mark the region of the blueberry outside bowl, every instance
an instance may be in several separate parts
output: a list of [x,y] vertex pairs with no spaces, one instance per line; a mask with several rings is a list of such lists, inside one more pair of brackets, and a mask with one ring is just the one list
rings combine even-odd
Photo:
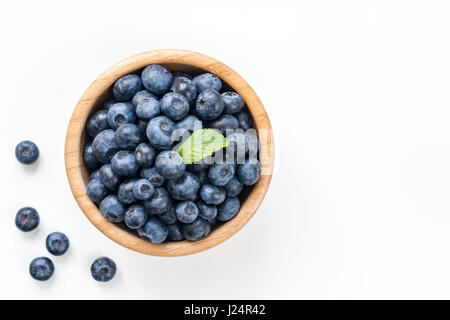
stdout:
[[[271,126],[268,116],[261,102],[256,94],[243,78],[230,68],[217,60],[202,54],[185,50],[169,49],[164,49],[141,53],[125,59],[111,67],[98,77],[88,88],[76,106],[67,129],[65,148],[65,159],[66,171],[72,192],[80,208],[91,222],[105,235],[119,244],[128,248],[142,253],[159,256],[179,256],[191,254],[211,248],[226,240],[243,227],[255,213],[266,195],[271,180],[274,160],[273,141]],[[218,76],[223,82],[225,88],[229,88],[235,91],[243,97],[253,118],[254,125],[258,132],[261,147],[260,154],[260,161],[263,169],[261,178],[249,193],[245,195],[239,212],[236,217],[214,229],[208,237],[196,242],[185,241],[154,244],[139,238],[137,234],[118,224],[111,223],[104,218],[97,207],[88,197],[86,191],[86,186],[89,180],[89,173],[82,160],[82,152],[86,139],[86,122],[90,114],[101,108],[103,104],[111,95],[111,87],[118,78],[127,74],[140,71],[149,64],[162,64],[172,71],[183,71],[198,74],[204,72],[209,72]]]

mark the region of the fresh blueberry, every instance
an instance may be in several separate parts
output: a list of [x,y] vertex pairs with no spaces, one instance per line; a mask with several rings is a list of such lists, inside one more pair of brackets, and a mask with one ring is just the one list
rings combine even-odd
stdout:
[[166,179],[159,174],[156,170],[155,168],[143,168],[140,173],[140,177],[146,179],[148,179],[154,187],[160,187],[164,184]]
[[245,163],[238,166],[237,175],[241,183],[245,185],[254,185],[259,179],[261,175],[261,166],[259,162],[255,160],[253,161],[246,161]]
[[131,101],[132,104],[135,109],[136,109],[139,104],[142,100],[152,98],[157,99],[157,96],[147,90],[141,90],[134,95]]
[[111,222],[120,222],[124,221],[124,217],[126,208],[124,204],[120,202],[118,197],[115,195],[109,195],[101,201],[100,206],[100,211],[105,218]]
[[209,164],[202,162],[198,162],[200,163],[194,163],[187,165],[187,170],[191,171],[192,172],[199,172],[204,171],[209,168]]
[[236,116],[237,119],[239,123],[240,128],[244,130],[245,131],[253,127],[252,123],[252,119],[250,115],[247,111],[240,111]]
[[221,80],[216,76],[210,73],[204,73],[193,78],[193,82],[196,87],[197,91],[197,93],[200,93],[208,89],[213,89],[217,91],[220,91],[222,84]]
[[70,244],[68,237],[63,233],[61,232],[53,232],[48,235],[46,239],[46,247],[47,249],[52,255],[59,256],[63,255],[68,249]]
[[89,177],[90,180],[96,179],[100,179],[100,173],[99,175],[100,170],[98,169],[93,171],[92,171],[90,175],[90,179]]
[[134,176],[137,172],[139,168],[139,165],[136,159],[135,152],[122,150],[115,154],[111,161],[112,168],[114,172],[122,176]]
[[169,225],[175,223],[177,220],[176,213],[175,215],[175,210],[176,206],[172,204],[171,204],[168,210],[164,213],[158,216],[164,222]]
[[139,179],[134,183],[133,190],[133,194],[136,199],[141,200],[145,200],[149,199],[152,195],[154,191],[154,187],[150,182],[149,180],[145,179]]
[[229,132],[233,132],[239,128],[239,122],[234,116],[226,114],[221,116],[217,119],[213,121],[209,122],[207,126],[210,128],[216,129],[221,131],[222,135],[226,135]]
[[161,107],[160,102],[155,98],[157,97],[146,97],[148,98],[144,98],[140,99],[138,104],[136,105],[135,110],[137,116],[141,119],[147,121],[157,116],[161,113]]
[[189,131],[192,132],[203,128],[202,123],[198,118],[192,115],[187,115],[185,118],[175,124],[175,129],[184,129]]
[[190,74],[183,72],[174,72],[173,74],[174,78],[180,77],[184,77],[192,80],[192,76]]
[[171,91],[182,95],[186,98],[189,104],[192,105],[195,100],[197,93],[196,87],[192,80],[186,77],[180,76],[179,77],[175,77],[171,87]]
[[245,105],[245,103],[243,99],[240,95],[235,92],[224,92],[226,93],[222,93],[222,95],[224,106],[224,112],[227,114],[235,114],[241,111]]
[[99,177],[102,183],[109,189],[114,191],[117,190],[117,189],[121,182],[122,181],[122,177],[115,173],[112,169],[112,165],[110,164],[104,164],[99,170]]
[[84,147],[83,150],[83,161],[86,167],[87,167],[92,170],[92,169],[96,169],[100,167],[102,165],[101,164],[97,159],[94,154],[92,146],[93,145],[89,142],[87,142]]
[[135,149],[138,144],[144,141],[145,137],[144,131],[137,125],[128,123],[120,126],[115,132],[115,139],[120,148],[125,149]]
[[161,243],[165,241],[168,235],[168,229],[165,223],[160,220],[159,218],[155,217],[149,217],[147,221],[138,231],[139,236],[145,240],[154,243]]
[[208,221],[212,221],[217,215],[217,213],[218,211],[216,206],[214,205],[209,205],[205,203],[202,201],[198,201],[197,204],[197,206],[199,210],[199,216],[204,219]]
[[142,89],[142,82],[140,77],[134,74],[130,74],[124,76],[120,78],[114,83],[113,88],[113,93],[115,98],[120,101],[128,101],[138,92]]
[[31,261],[29,268],[29,272],[32,278],[39,281],[45,281],[49,279],[53,275],[54,271],[54,265],[52,261],[48,258],[46,257],[38,257]]
[[199,211],[195,203],[191,201],[183,201],[179,203],[178,203],[175,210],[177,218],[180,222],[185,223],[191,223],[198,217]]
[[161,174],[164,178],[169,179],[177,179],[181,177],[184,173],[186,168],[186,164],[180,154],[174,151],[162,151],[157,157],[155,163],[155,167],[159,174]]
[[27,140],[21,142],[16,146],[15,151],[15,155],[18,161],[23,164],[28,165],[29,165],[35,162],[39,156],[39,150],[35,143]]
[[109,258],[105,257],[102,257],[97,259],[92,263],[91,268],[91,274],[93,278],[97,281],[101,282],[105,282],[109,281],[114,278],[115,274],[116,274],[117,268],[115,262]]
[[40,219],[38,212],[34,208],[30,207],[24,207],[19,210],[16,215],[15,219],[15,223],[18,229],[24,232],[28,232],[33,230],[39,225]]
[[208,183],[208,170],[204,170],[197,172],[197,175],[199,179],[201,185],[203,185]]
[[160,102],[161,108],[162,113],[169,117],[171,119],[175,121],[183,119],[189,112],[189,103],[187,99],[182,95],[178,93],[173,92],[169,92],[163,96]]
[[136,229],[140,228],[144,225],[147,220],[147,214],[144,207],[141,205],[134,205],[129,207],[125,213],[125,224],[131,229]]
[[225,200],[226,196],[226,194],[225,189],[211,184],[206,184],[201,187],[200,191],[200,195],[204,202],[208,204],[212,204],[217,205],[221,203]]
[[157,187],[159,188],[155,188],[155,190],[153,194],[150,199],[143,201],[143,204],[148,213],[148,214],[152,215],[161,214],[165,213],[169,209],[172,202],[171,198],[165,188]]
[[151,119],[148,123],[146,134],[148,138],[151,145],[159,149],[169,149],[173,143],[172,138],[172,134],[175,128],[175,124],[172,120],[165,116],[159,116]]
[[240,206],[240,202],[238,198],[236,197],[228,197],[223,203],[219,205],[218,210],[218,214],[217,216],[219,221],[227,221],[233,218],[239,212]]
[[177,223],[174,223],[167,226],[168,230],[168,238],[173,241],[180,241],[184,239],[184,236],[183,236],[181,224]]
[[149,144],[147,143],[141,143],[136,147],[135,152],[136,160],[141,167],[148,168],[152,167],[154,164],[157,154],[156,150]]
[[113,104],[117,103],[117,101],[116,100],[111,98],[112,99],[108,99],[103,105],[103,110],[104,108],[107,112]]
[[136,123],[136,116],[135,112],[131,103],[125,102],[119,102],[110,107],[107,116],[109,125],[114,129],[117,129],[121,125],[127,123]]
[[90,180],[86,187],[86,190],[87,194],[92,201],[97,202],[103,200],[108,194],[108,190],[106,186],[104,185],[100,179],[93,179],[91,180]]
[[229,182],[230,182],[233,177],[235,173],[235,169],[232,163],[223,163],[221,164],[215,164],[211,166],[210,166],[208,174],[209,181],[213,184],[217,186],[224,186]]
[[157,95],[162,95],[168,91],[171,85],[173,80],[173,76],[170,71],[166,68],[162,66],[157,64],[147,66],[142,73],[142,81],[145,88],[151,92]]
[[248,143],[249,139],[247,137],[243,132],[238,131],[226,136],[229,144],[226,148],[227,161],[240,164],[245,162],[245,157],[248,151]]
[[93,152],[95,156],[100,162],[105,163],[110,163],[112,158],[120,149],[115,140],[114,130],[110,129],[106,129],[108,130],[101,131],[95,138],[92,143]]
[[204,120],[214,120],[218,118],[222,114],[223,110],[223,101],[221,96],[216,90],[208,89],[199,94],[196,101],[196,110],[199,116]]
[[243,189],[243,184],[235,177],[233,177],[232,180],[225,185],[225,187],[224,187],[227,194],[227,196],[234,197],[235,197],[240,194]]
[[138,124],[137,124],[145,133],[148,123],[149,122],[140,119],[139,121],[138,119]]
[[119,201],[125,204],[130,204],[136,202],[137,200],[134,195],[133,189],[134,185],[137,180],[135,179],[128,179],[121,183],[118,189],[118,197]]
[[186,173],[182,176],[180,178],[168,181],[167,188],[172,197],[177,200],[194,200],[200,188],[200,181],[196,174],[189,172],[184,172]]
[[87,121],[86,125],[86,129],[88,134],[91,139],[93,139],[102,131],[110,128],[107,117],[108,111],[103,109],[98,111],[91,115]]
[[190,241],[196,241],[204,238],[210,234],[211,228],[210,224],[205,220],[201,218],[199,218],[193,222],[189,224],[184,224],[182,227],[183,234],[184,238]]

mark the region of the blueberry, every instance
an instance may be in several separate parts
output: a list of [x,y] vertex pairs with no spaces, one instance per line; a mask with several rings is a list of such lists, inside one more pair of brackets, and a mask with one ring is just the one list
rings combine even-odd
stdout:
[[176,213],[175,215],[175,210],[176,206],[172,204],[171,204],[168,210],[164,213],[158,216],[164,222],[169,225],[175,223],[177,220]]
[[233,177],[232,180],[225,185],[225,187],[224,187],[227,194],[227,196],[234,197],[235,197],[240,194],[243,189],[243,184],[235,177]]
[[94,154],[93,150],[92,145],[89,141],[88,143],[86,143],[83,149],[83,161],[86,167],[88,167],[90,169],[96,169],[100,167],[102,165],[101,164],[97,159]]
[[222,93],[222,95],[224,106],[224,112],[227,114],[235,114],[241,111],[245,105],[245,103],[243,99],[240,95],[235,92],[224,92],[226,93]]
[[134,95],[131,101],[133,107],[136,109],[139,104],[142,100],[152,98],[157,99],[157,96],[150,92],[146,90],[141,90]]
[[239,212],[240,206],[240,202],[238,198],[236,197],[228,197],[223,203],[219,205],[218,210],[218,214],[217,216],[219,221],[227,221],[233,218]]
[[148,214],[152,215],[161,214],[165,213],[169,209],[172,202],[171,198],[165,188],[157,187],[159,188],[155,188],[155,190],[153,194],[150,199],[143,201],[143,204],[148,213]]
[[136,147],[135,152],[136,160],[141,167],[148,168],[153,166],[156,158],[157,154],[156,150],[149,144],[147,143],[141,143]]
[[100,170],[98,169],[93,171],[92,171],[90,175],[90,179],[89,177],[90,180],[96,179],[100,179],[100,173],[99,175]]
[[135,149],[138,144],[144,141],[145,137],[144,131],[137,125],[128,123],[120,126],[115,132],[115,139],[120,148],[125,149]]
[[197,91],[197,93],[200,93],[208,89],[213,89],[219,92],[222,86],[221,80],[216,76],[210,73],[204,73],[193,78],[193,82],[196,87]]
[[192,76],[190,74],[183,72],[175,72],[173,73],[174,79],[178,77],[184,77],[192,80]]
[[172,138],[172,134],[175,128],[174,122],[165,116],[157,116],[159,117],[152,118],[149,122],[146,130],[146,134],[148,138],[151,145],[159,149],[169,149],[173,143]]
[[223,101],[221,95],[216,91],[212,89],[207,89],[201,93],[197,98],[196,103],[196,110],[199,116],[204,120],[214,120],[218,118],[222,114],[223,110]]
[[144,225],[147,220],[147,214],[144,207],[141,205],[134,205],[129,207],[125,213],[125,224],[131,229],[136,229],[140,228]]
[[199,211],[195,203],[191,201],[183,201],[179,203],[178,203],[175,210],[177,218],[180,222],[185,223],[190,223],[192,222],[198,217]]
[[54,271],[54,265],[52,261],[48,258],[46,257],[38,257],[31,261],[29,268],[29,271],[32,278],[39,281],[45,281],[49,279],[53,275]]
[[183,225],[182,228],[184,238],[190,241],[196,241],[204,238],[210,234],[211,228],[210,224],[205,220],[201,218],[199,218],[193,222],[192,223]]
[[185,174],[179,178],[174,180],[170,180],[167,184],[167,188],[173,198],[177,200],[194,200],[200,188],[200,181],[196,174],[189,172],[185,172]]
[[171,85],[173,80],[173,76],[169,70],[162,66],[157,64],[147,66],[142,73],[142,81],[145,88],[151,92],[157,95],[162,95],[168,91]]
[[106,129],[108,130],[101,131],[94,139],[92,143],[93,152],[95,156],[99,161],[103,163],[107,163],[111,162],[112,157],[120,150],[115,140],[114,130],[110,129]]
[[108,194],[108,190],[106,186],[102,183],[100,179],[93,179],[91,180],[90,180],[86,187],[86,191],[88,196],[92,201],[97,202],[103,200]]
[[232,163],[223,163],[221,164],[216,164],[212,165],[209,169],[208,175],[209,181],[213,184],[217,186],[224,186],[229,182],[230,182],[233,177],[235,173],[235,169]]
[[136,123],[136,115],[131,103],[125,102],[119,102],[110,107],[107,116],[109,125],[114,129],[117,129],[121,125],[127,123]]
[[212,204],[217,205],[221,203],[225,200],[226,196],[226,192],[225,192],[224,188],[218,187],[214,185],[210,184],[206,184],[201,187],[200,191],[200,195],[204,202],[208,204]]
[[134,176],[137,172],[139,168],[139,165],[136,159],[135,152],[122,150],[115,154],[111,161],[112,168],[114,172],[122,176]]
[[113,93],[115,98],[120,101],[128,101],[138,92],[142,89],[142,82],[140,77],[134,74],[130,74],[124,76],[120,78],[114,83],[113,88]]
[[245,163],[238,166],[237,175],[241,183],[245,185],[254,185],[259,179],[261,175],[261,166],[259,162],[257,161],[246,161]]
[[149,122],[140,119],[139,121],[138,119],[138,124],[137,124],[145,133],[148,123]]
[[203,185],[208,183],[208,170],[204,170],[197,172],[197,175],[199,179],[201,185]]
[[92,263],[91,268],[91,274],[93,278],[97,281],[101,282],[105,282],[109,281],[114,278],[115,274],[116,274],[117,268],[115,262],[109,258],[105,257],[102,257],[97,259]]
[[239,122],[234,116],[226,114],[221,116],[217,119],[213,121],[209,122],[207,126],[210,128],[217,129],[221,131],[222,135],[226,135],[226,133],[231,132],[235,132],[233,131],[239,129]]
[[159,174],[156,170],[155,168],[143,168],[140,173],[140,177],[146,179],[148,179],[154,187],[160,187],[164,184],[166,179]]
[[122,180],[122,177],[115,173],[112,169],[112,168],[111,164],[104,164],[99,170],[99,177],[102,183],[109,189],[114,191],[117,190],[117,189],[120,184]]
[[155,168],[159,174],[161,174],[164,178],[169,179],[178,179],[185,173],[186,165],[182,157],[177,152],[173,151],[162,151],[157,157],[155,163]]
[[115,195],[109,195],[101,201],[100,206],[100,211],[105,218],[111,222],[120,222],[124,221],[124,217],[126,208],[125,205],[120,202],[118,197]]
[[18,161],[23,164],[28,165],[29,165],[35,162],[39,156],[39,150],[35,143],[27,140],[21,142],[16,146],[15,151],[15,155]]
[[202,123],[198,118],[192,115],[187,115],[185,118],[175,124],[175,129],[184,129],[189,131],[192,132],[203,128]]
[[199,172],[204,171],[209,168],[209,164],[202,162],[198,162],[200,163],[194,163],[187,165],[187,170],[191,171],[192,172]]
[[33,230],[39,225],[40,219],[38,212],[34,208],[30,207],[24,207],[19,210],[16,215],[15,219],[15,223],[18,229],[24,232],[28,232]]
[[88,119],[86,125],[86,129],[88,134],[91,139],[93,139],[102,131],[110,128],[107,117],[108,111],[103,109],[92,114]]
[[171,91],[182,95],[185,97],[190,105],[194,102],[197,95],[197,92],[196,87],[192,80],[186,77],[182,76],[177,76],[179,77],[175,77],[171,87]]
[[113,104],[117,103],[118,102],[114,99],[108,99],[103,105],[103,109],[107,111],[108,111]]
[[205,203],[202,201],[198,201],[197,204],[197,206],[199,210],[199,216],[204,219],[208,221],[212,221],[217,215],[217,213],[218,211],[216,206],[214,205],[209,205]]
[[250,115],[247,111],[240,111],[236,116],[237,119],[239,123],[240,128],[244,130],[245,131],[253,127],[252,123],[252,119]]
[[140,237],[147,241],[154,243],[161,243],[165,241],[168,235],[168,229],[164,222],[156,217],[149,217],[147,221],[142,228],[138,229],[138,233]]
[[248,142],[249,140],[245,134],[241,132],[236,132],[231,134],[226,137],[229,143],[229,144],[226,148],[227,161],[241,164],[245,161],[245,157],[248,151],[249,147]]
[[136,114],[140,119],[148,121],[149,120],[157,116],[161,113],[161,106],[159,101],[154,97],[148,97],[146,98],[142,98],[136,106],[135,109]]
[[139,179],[134,183],[133,190],[133,194],[136,199],[141,200],[145,200],[149,199],[154,192],[154,187],[150,182],[149,180],[145,179]]
[[48,235],[46,239],[46,247],[47,249],[52,255],[59,256],[63,255],[68,249],[70,244],[68,237],[63,233],[61,232],[53,232]]
[[137,200],[134,195],[133,189],[134,185],[137,180],[135,179],[128,179],[121,183],[118,189],[118,200],[124,204],[130,204],[136,202]]
[[170,92],[163,96],[160,102],[161,107],[161,111],[167,116],[174,121],[183,119],[189,112],[189,103],[187,99],[182,95],[178,93]]
[[168,230],[168,238],[173,241],[180,241],[184,239],[183,233],[182,232],[182,228],[180,224],[179,223],[175,223],[167,226]]

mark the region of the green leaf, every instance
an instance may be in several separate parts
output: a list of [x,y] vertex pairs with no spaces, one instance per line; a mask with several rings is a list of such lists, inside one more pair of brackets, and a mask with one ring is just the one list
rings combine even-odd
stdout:
[[193,132],[189,138],[178,147],[177,152],[181,155],[184,160],[186,164],[191,164],[201,160],[219,150],[228,146],[229,143],[225,137],[216,131],[212,129],[201,129]]

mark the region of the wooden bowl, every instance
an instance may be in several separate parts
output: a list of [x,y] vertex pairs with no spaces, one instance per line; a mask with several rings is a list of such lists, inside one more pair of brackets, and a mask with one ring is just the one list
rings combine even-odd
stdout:
[[[230,237],[244,226],[255,213],[262,201],[268,189],[272,174],[274,157],[272,132],[270,122],[263,106],[256,94],[243,78],[230,68],[217,60],[199,53],[183,50],[155,50],[135,55],[125,59],[111,67],[97,78],[88,88],[78,103],[71,118],[67,132],[65,146],[65,159],[66,171],[73,194],[82,211],[95,226],[108,237],[127,248],[146,254],[161,256],[177,256],[186,255],[202,251],[217,245]],[[82,152],[85,141],[85,124],[90,114],[99,109],[111,94],[111,87],[118,78],[129,73],[138,72],[150,64],[162,64],[171,70],[191,72],[195,74],[207,71],[216,75],[224,82],[224,88],[231,88],[242,96],[252,114],[254,125],[258,132],[261,145],[260,158],[263,170],[263,174],[258,182],[253,188],[241,206],[240,212],[231,220],[214,229],[207,238],[194,242],[185,241],[154,244],[139,238],[136,234],[117,224],[111,223],[104,218],[97,207],[88,197],[86,191],[86,186],[89,180],[89,174],[82,161]]]

